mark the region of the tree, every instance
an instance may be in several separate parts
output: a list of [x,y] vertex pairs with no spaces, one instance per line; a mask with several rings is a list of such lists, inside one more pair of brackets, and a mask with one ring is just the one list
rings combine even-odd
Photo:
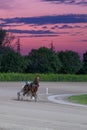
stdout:
[[61,61],[63,66],[62,65],[61,71],[62,73],[73,74],[77,73],[80,69],[81,67],[81,63],[80,58],[78,54],[79,53],[77,53],[73,51],[64,51],[66,52],[60,51],[62,52],[58,52],[58,55]]
[[15,52],[12,50],[11,50],[6,54],[4,54],[1,60],[1,72],[25,72],[26,66],[27,61],[26,61],[24,57],[23,57],[19,54]]
[[20,53],[21,49],[20,41],[19,37],[16,42],[17,50],[16,49],[17,53],[21,54]]
[[87,74],[87,53],[86,51],[83,55],[83,68],[82,69],[84,74]]
[[1,28],[0,31],[0,48],[4,47],[8,47],[14,49],[14,45],[16,47],[16,51],[20,54],[20,49],[21,51],[20,45],[21,47],[20,43],[20,39],[12,34],[11,32],[7,32],[7,31]]
[[0,47],[0,71],[1,69],[1,63],[3,59],[4,61],[3,56],[7,54],[11,51],[14,51],[10,48],[8,47]]
[[45,47],[42,47],[37,50],[35,49],[31,51],[28,57],[30,59],[30,63],[27,70],[28,72],[39,73],[58,73],[61,67],[61,63],[55,52],[52,51],[52,50]]
[[52,40],[50,44],[50,49],[55,52],[55,48]]
[[1,28],[0,31],[0,45],[1,47],[3,43],[6,35],[6,31]]

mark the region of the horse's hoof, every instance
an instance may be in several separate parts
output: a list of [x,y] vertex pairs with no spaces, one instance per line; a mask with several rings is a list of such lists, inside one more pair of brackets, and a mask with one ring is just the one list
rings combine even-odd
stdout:
[[32,97],[33,100],[36,98]]

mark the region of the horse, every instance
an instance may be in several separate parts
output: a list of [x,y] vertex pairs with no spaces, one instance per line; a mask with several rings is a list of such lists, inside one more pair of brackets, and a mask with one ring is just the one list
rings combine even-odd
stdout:
[[[27,96],[30,95],[32,100],[32,97],[34,97],[36,102],[37,100],[37,92],[38,90],[40,77],[38,76],[36,76],[35,80],[29,84],[24,86],[22,90],[21,91],[24,97],[26,94]],[[18,94],[18,99],[20,99],[20,94]]]

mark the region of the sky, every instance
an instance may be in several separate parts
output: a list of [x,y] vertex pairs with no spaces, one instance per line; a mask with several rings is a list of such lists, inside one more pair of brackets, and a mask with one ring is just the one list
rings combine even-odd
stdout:
[[21,52],[23,55],[27,55],[32,49],[37,49],[44,46],[49,48],[52,42],[55,48],[55,51],[61,51],[70,50],[75,51],[81,55],[87,51],[87,0],[19,0],[21,1],[15,0],[0,0],[0,27],[2,27],[8,31],[8,32],[12,32],[16,37],[20,38],[21,48]]

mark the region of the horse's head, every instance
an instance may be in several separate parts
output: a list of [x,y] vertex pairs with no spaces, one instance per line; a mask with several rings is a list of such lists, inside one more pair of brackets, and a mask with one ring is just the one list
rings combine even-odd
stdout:
[[40,78],[38,75],[36,78],[36,79],[39,83]]
[[40,77],[38,76],[37,75],[34,81],[34,85],[35,83],[38,87],[39,85],[39,83]]

